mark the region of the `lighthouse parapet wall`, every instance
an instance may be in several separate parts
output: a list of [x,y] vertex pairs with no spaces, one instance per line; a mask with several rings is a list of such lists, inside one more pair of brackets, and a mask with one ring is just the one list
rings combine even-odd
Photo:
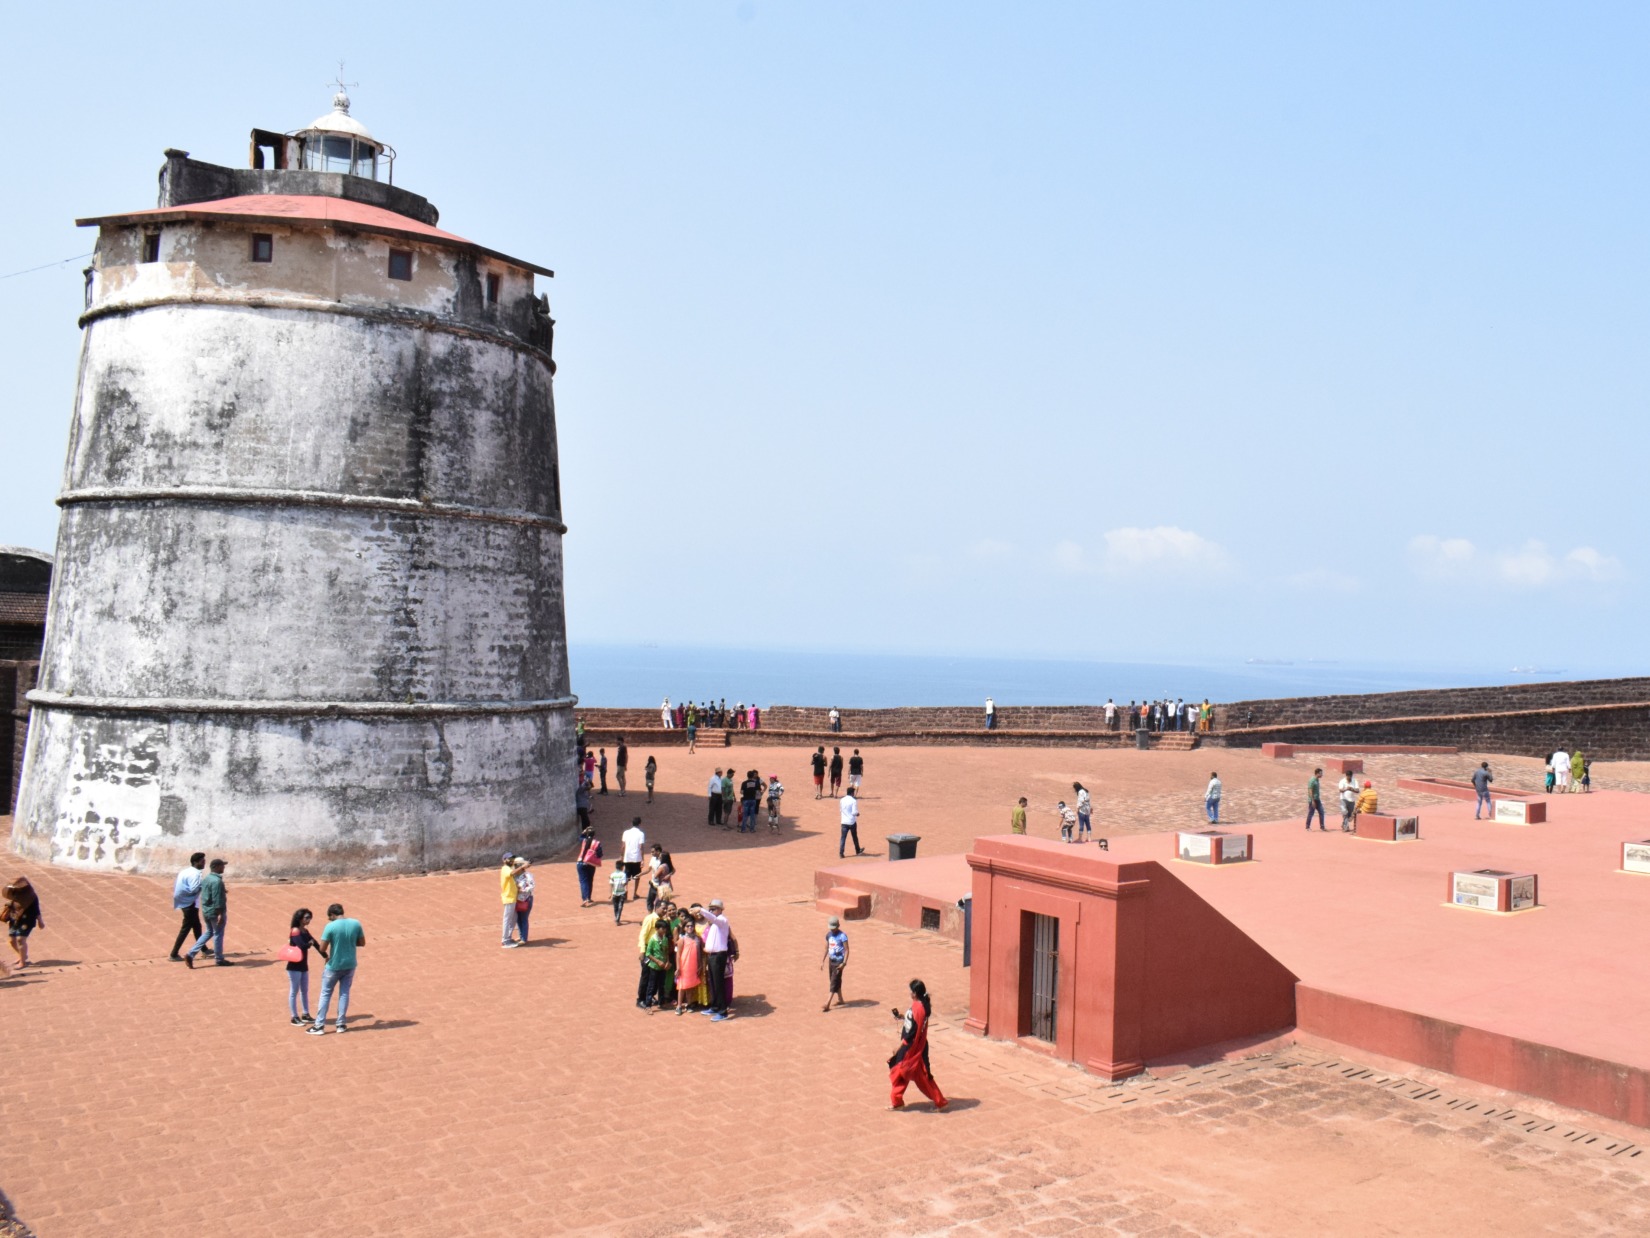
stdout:
[[[106,229],[98,244],[63,492],[56,578],[13,841],[27,855],[80,866],[167,872],[199,849],[226,856],[244,873],[282,877],[427,870],[486,862],[502,849],[551,850],[573,840],[574,753],[563,612],[560,499],[550,358],[537,344],[532,271],[442,245],[323,226],[164,221]],[[390,279],[392,248],[407,256]]]

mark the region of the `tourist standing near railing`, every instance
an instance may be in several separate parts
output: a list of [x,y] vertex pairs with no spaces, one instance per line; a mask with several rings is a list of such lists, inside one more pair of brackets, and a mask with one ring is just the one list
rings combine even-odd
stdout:
[[674,713],[668,696],[664,698],[661,710],[661,719],[664,730],[674,729],[675,725]]
[[1117,729],[1117,708],[1113,699],[1109,697],[1104,707],[1104,715],[1106,730],[1112,731]]
[[985,708],[984,713],[985,719],[984,723],[986,731],[994,729],[995,719],[995,707],[993,699],[988,696],[985,701]]

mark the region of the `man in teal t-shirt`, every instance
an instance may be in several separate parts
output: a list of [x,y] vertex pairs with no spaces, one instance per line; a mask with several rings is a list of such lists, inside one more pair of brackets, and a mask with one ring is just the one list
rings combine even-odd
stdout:
[[340,1033],[346,1032],[346,1016],[353,979],[357,964],[356,949],[367,944],[360,921],[345,917],[342,905],[335,903],[328,907],[328,923],[321,936],[320,947],[326,961],[315,1023],[306,1031],[313,1035],[322,1035],[332,994],[336,987],[339,997],[336,1031]]

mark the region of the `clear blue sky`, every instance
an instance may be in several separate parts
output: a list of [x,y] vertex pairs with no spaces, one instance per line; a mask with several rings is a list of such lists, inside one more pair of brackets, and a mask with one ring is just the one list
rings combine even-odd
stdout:
[[[1203,4],[727,3],[332,5],[9,6],[0,95],[12,130],[0,275],[90,250],[74,216],[151,205],[163,147],[240,165],[251,126],[295,129],[327,109],[335,60],[344,58],[358,117],[398,148],[397,181],[435,201],[451,231],[553,267],[570,634],[574,640],[1176,660],[1235,657],[1411,659],[1641,673],[1646,667],[1647,249],[1648,8],[1642,4],[1398,3]],[[76,360],[80,263],[0,281],[0,360],[8,483],[0,495],[0,541],[51,547]]]

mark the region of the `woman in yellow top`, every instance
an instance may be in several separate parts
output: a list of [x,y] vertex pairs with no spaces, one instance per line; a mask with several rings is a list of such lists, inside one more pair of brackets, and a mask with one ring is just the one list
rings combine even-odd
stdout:
[[1378,798],[1371,782],[1366,780],[1357,798],[1354,809],[1354,817],[1365,813],[1374,813],[1378,811]]
[[1580,792],[1583,788],[1583,781],[1586,765],[1582,751],[1578,749],[1571,754],[1571,768],[1572,780],[1569,789],[1573,792]]

